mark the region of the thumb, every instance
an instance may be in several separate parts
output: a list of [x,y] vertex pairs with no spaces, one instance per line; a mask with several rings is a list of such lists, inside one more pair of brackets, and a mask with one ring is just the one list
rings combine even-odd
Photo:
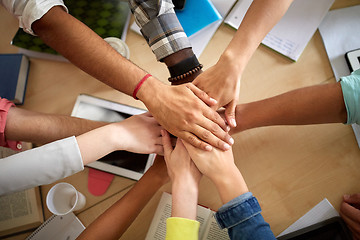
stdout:
[[356,193],[358,194],[346,195],[344,195],[343,198],[344,202],[346,202],[350,204],[356,204],[360,205],[360,193]]
[[173,150],[173,149],[170,138],[169,133],[165,130],[162,129],[161,131],[163,147],[164,151],[164,154],[165,160],[169,159],[170,156]]
[[225,112],[225,116],[226,120],[230,126],[234,128],[235,127],[237,126],[235,117],[236,117],[235,113],[236,109],[236,105],[237,101],[233,100],[226,106]]

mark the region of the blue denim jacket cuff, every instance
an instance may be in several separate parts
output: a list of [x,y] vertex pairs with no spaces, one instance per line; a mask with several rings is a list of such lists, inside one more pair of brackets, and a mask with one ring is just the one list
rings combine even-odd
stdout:
[[250,191],[237,197],[233,199],[221,207],[215,215],[216,220],[221,228],[230,228],[247,220],[262,212],[261,211],[261,208],[256,198],[252,194]]

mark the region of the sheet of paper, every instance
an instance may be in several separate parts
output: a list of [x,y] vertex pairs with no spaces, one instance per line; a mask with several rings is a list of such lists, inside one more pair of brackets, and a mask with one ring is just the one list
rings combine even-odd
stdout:
[[234,28],[237,29],[240,25],[248,9],[252,3],[252,0],[239,0],[224,21],[224,23],[225,23]]
[[360,48],[360,6],[355,6],[351,7],[345,8],[330,11],[326,16],[319,27],[319,30],[325,46],[326,51],[328,55],[334,74],[337,81],[343,76],[349,75],[350,71],[348,67],[344,56],[346,52],[356,49]]
[[279,237],[284,235],[298,230],[328,219],[339,216],[338,212],[336,211],[329,201],[326,198],[323,200],[314,207],[294,223],[281,233],[276,237]]
[[[273,28],[262,41],[263,44],[285,56],[286,56],[295,61],[297,61],[303,51],[319,25],[333,3],[335,0],[319,0],[315,1],[311,0],[295,0],[282,18]],[[237,29],[244,18],[245,14],[252,2],[251,0],[240,0],[225,20],[226,23]]]
[[[345,59],[345,53],[352,50],[360,48],[360,11],[360,6],[354,6],[352,7],[344,8],[330,11],[326,16],[319,27],[319,30],[324,43],[327,54],[336,80],[339,81],[341,77],[349,75],[350,71]],[[356,124],[352,125],[358,144],[360,149],[360,126]]]
[[[216,21],[194,34],[189,37],[189,40],[192,46],[193,51],[198,58],[201,54],[221,24],[223,20],[219,20],[217,21]],[[225,17],[230,10],[233,5],[236,1],[237,0],[213,0],[212,2],[215,7],[223,18]],[[130,29],[140,34],[140,29],[135,22],[131,25]]]

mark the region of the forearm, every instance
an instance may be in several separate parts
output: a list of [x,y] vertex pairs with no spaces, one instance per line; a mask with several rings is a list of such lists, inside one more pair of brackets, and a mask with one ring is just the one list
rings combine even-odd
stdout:
[[281,18],[285,13],[293,0],[284,0],[278,1],[266,0],[264,1],[254,0],[247,12],[235,35],[223,54],[220,60],[224,60],[229,61],[232,66],[241,74],[246,65],[258,46],[266,35]]
[[119,54],[99,36],[85,25],[64,11],[62,7],[52,7],[43,17],[32,24],[33,30],[45,43],[53,48],[75,65],[84,71],[108,85],[129,95],[131,95],[135,87],[142,77],[146,74],[143,70],[124,58]]
[[149,201],[158,190],[162,186],[167,182],[155,172],[153,168],[150,168],[145,174],[134,186],[128,193],[107,210],[98,218],[92,223],[86,229],[79,237],[78,239],[101,239],[105,240],[110,239],[119,239],[122,235],[135,219]]
[[249,191],[247,187],[246,183],[242,175],[234,163],[231,164],[225,165],[224,164],[224,168],[216,174],[212,175],[214,176],[209,176],[214,183],[219,193],[222,203],[224,204],[237,197]]
[[5,129],[6,139],[11,140],[23,141],[42,144],[65,138],[71,136],[77,136],[84,133],[107,124],[108,123],[94,121],[83,119],[62,115],[55,115],[33,112],[19,108],[11,107],[8,113]]
[[327,84],[303,88],[295,90],[270,98],[250,103],[238,105],[236,111],[236,118],[239,125],[231,132],[234,133],[257,127],[276,125],[301,125],[327,123],[342,123],[346,122],[347,116],[346,108],[344,103],[342,91],[340,83],[333,83],[331,84]]
[[195,183],[190,177],[184,177],[174,180],[172,186],[172,212],[171,217],[177,217],[189,219],[196,220],[197,213],[198,191],[198,183]]

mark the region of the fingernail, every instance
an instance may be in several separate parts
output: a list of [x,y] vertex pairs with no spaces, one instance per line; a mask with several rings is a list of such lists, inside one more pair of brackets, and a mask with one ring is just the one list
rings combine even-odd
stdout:
[[215,103],[217,103],[217,100],[212,98],[210,98],[211,101]]
[[227,125],[226,127],[226,131],[229,132],[231,128],[229,128],[231,127]]
[[237,125],[235,119],[231,119],[230,122],[231,120],[231,125],[234,127],[238,126]]
[[208,145],[205,147],[206,152],[207,151],[212,151],[212,147]]
[[230,145],[226,143],[223,144],[225,145],[223,145],[225,150],[229,150],[230,149]]
[[229,141],[232,146],[234,144],[234,140],[231,136],[229,140]]
[[346,194],[344,195],[343,196],[345,200],[346,200],[350,198],[350,195]]

